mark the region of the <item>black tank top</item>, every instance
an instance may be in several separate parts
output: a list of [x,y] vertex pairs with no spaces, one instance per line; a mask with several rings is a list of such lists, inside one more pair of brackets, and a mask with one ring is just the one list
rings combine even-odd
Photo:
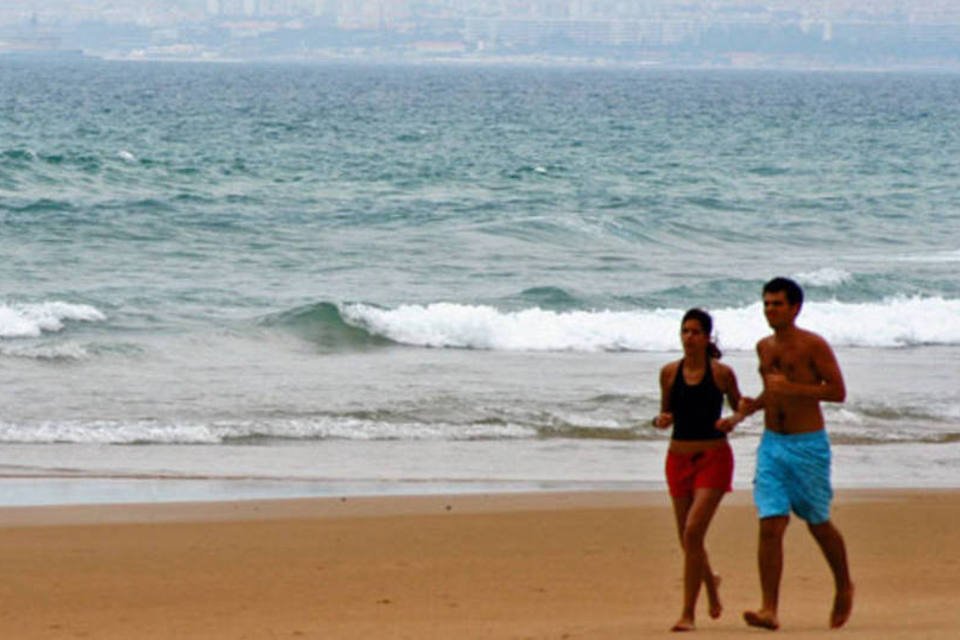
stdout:
[[670,408],[674,418],[672,438],[676,440],[708,440],[724,438],[725,434],[714,427],[721,414],[723,401],[723,394],[715,384],[712,373],[712,364],[709,358],[704,375],[698,384],[690,386],[685,382],[683,374],[683,361],[680,362],[670,395]]

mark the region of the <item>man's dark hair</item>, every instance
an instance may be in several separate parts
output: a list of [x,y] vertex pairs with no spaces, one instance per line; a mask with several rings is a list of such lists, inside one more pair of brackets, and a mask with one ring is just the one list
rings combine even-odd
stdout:
[[766,283],[763,288],[763,294],[772,293],[785,292],[787,300],[791,305],[802,305],[804,296],[802,288],[796,282],[791,279],[783,277],[775,277]]

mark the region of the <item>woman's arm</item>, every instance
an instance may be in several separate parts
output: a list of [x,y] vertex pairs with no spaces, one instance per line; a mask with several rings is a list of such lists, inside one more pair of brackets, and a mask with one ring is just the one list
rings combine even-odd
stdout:
[[670,405],[670,397],[678,363],[670,363],[661,368],[660,375],[660,387],[661,391],[660,412],[652,421],[652,425],[656,428],[662,429],[666,429],[672,426],[673,422],[673,416]]
[[733,412],[730,416],[719,418],[715,425],[717,429],[726,433],[732,431],[734,427],[742,421],[745,417],[739,410],[742,398],[734,371],[728,366],[716,363],[717,373],[715,379],[719,381],[718,387],[725,396]]

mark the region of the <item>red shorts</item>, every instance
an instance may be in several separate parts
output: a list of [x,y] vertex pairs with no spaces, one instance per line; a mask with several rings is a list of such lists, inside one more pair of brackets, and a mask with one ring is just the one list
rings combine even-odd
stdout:
[[695,489],[705,488],[710,489],[718,489],[728,492],[732,491],[732,482],[734,466],[733,453],[729,443],[725,442],[721,445],[705,451],[689,454],[682,454],[668,451],[665,468],[670,495],[674,497],[683,497],[692,495]]

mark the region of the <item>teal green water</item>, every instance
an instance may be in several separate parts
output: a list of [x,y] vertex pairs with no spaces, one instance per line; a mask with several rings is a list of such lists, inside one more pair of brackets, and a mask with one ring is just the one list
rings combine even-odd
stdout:
[[458,67],[133,64],[88,60],[55,62],[0,60],[0,382],[6,393],[0,441],[33,443],[315,443],[319,441],[648,442],[663,437],[641,427],[657,405],[656,370],[676,350],[679,313],[696,304],[715,312],[720,339],[748,388],[756,386],[751,350],[766,330],[757,302],[761,284],[774,274],[796,277],[808,291],[802,321],[828,338],[851,368],[851,402],[828,413],[839,442],[855,446],[894,442],[950,444],[960,435],[960,281],[960,76],[928,74],[785,73]]
[[10,295],[23,298],[70,294],[147,313],[155,305],[204,323],[209,311],[284,310],[300,304],[352,301],[389,305],[451,301],[523,308],[534,303],[562,308],[642,308],[683,306],[692,297],[712,306],[745,304],[771,270],[799,273],[837,266],[851,276],[829,292],[844,300],[874,301],[893,294],[958,296],[956,278],[925,263],[890,262],[889,258],[957,257],[960,85],[957,76],[585,71],[493,69],[144,65],[91,62],[53,64],[0,62],[0,188],[4,254],[13,256],[2,281]]

